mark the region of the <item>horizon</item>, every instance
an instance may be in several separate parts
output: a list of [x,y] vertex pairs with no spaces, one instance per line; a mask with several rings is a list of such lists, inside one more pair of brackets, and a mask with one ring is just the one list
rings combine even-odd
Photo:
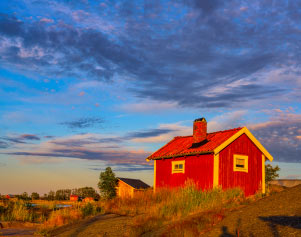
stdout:
[[83,1],[13,0],[8,2],[0,2],[0,194],[38,193],[43,194],[53,190],[68,188],[93,187],[98,191],[97,184],[100,173],[109,165],[118,177],[140,179],[151,186],[153,185],[153,162],[146,162],[146,158],[176,136],[192,135],[193,120],[204,116],[208,123],[208,132],[212,132],[246,126],[274,158],[272,165],[281,167],[280,179],[301,179],[301,107],[300,24],[297,10],[301,7],[299,2],[239,1],[130,1]]

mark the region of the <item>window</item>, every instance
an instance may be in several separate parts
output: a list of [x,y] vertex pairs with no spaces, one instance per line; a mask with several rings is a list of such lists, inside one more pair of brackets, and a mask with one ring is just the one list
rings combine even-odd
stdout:
[[172,161],[172,174],[175,173],[185,173],[185,160],[181,161]]
[[233,166],[234,164],[234,171],[248,172],[248,156],[244,155],[239,155],[235,154],[234,157]]

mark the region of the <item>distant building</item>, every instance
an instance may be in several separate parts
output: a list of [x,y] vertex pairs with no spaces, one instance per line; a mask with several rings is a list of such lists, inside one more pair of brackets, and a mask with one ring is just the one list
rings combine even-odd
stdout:
[[17,196],[12,194],[9,194],[5,195],[5,198],[8,199],[15,199],[16,197]]
[[119,178],[118,176],[118,179],[117,194],[118,197],[134,197],[135,193],[143,191],[151,187],[149,185],[138,179],[123,178]]
[[94,200],[94,198],[92,197],[87,197],[82,200],[85,202],[93,202]]
[[189,136],[178,136],[148,157],[146,161],[154,160],[154,189],[164,187],[179,187],[184,185],[187,180],[193,180],[200,189],[206,190],[221,186],[224,189],[239,187],[243,190],[246,196],[255,194],[259,190],[265,193],[265,160],[273,161],[273,157],[269,153],[251,133],[246,127],[227,130],[210,133],[207,133],[207,123],[205,118],[195,119],[193,126],[193,135]]
[[77,195],[70,195],[70,201],[78,201],[79,200],[79,196]]

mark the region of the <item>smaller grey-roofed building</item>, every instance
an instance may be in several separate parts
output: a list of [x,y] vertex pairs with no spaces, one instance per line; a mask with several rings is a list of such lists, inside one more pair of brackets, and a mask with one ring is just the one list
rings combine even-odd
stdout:
[[135,193],[143,191],[151,187],[149,185],[138,179],[134,179],[117,177],[118,181],[117,192],[116,192],[118,197],[123,197],[121,198],[128,197],[134,197]]

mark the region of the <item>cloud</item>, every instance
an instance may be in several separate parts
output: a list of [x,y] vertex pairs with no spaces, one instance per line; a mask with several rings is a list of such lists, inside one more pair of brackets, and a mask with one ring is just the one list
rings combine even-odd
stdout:
[[9,144],[6,142],[0,140],[0,149],[7,148],[9,147]]
[[55,149],[48,153],[46,152],[19,152],[1,153],[3,154],[16,156],[31,157],[35,156],[40,157],[68,158],[74,158],[86,160],[93,160],[106,161],[111,162],[116,164],[120,163],[135,164],[147,164],[145,158],[151,154],[150,152],[123,151],[122,150],[116,151],[110,151],[102,150],[96,151],[88,149],[79,149],[71,148],[73,149],[66,148],[64,149]]
[[51,135],[47,135],[45,136],[43,137],[48,139],[50,138],[54,138],[56,137]]
[[125,137],[126,139],[129,138],[134,142],[141,143],[162,143],[167,142],[174,138],[176,136],[180,136],[191,135],[192,133],[192,126],[193,125],[189,126],[182,125],[182,122],[166,124],[161,124],[155,129],[151,129],[144,131],[139,131],[128,134]]
[[[279,74],[277,80],[273,79],[273,84],[263,79],[266,73],[278,70],[285,72],[287,68],[296,68],[290,75],[300,82],[299,45],[300,37],[295,7],[280,1],[270,6],[264,1],[247,2],[235,1],[215,1],[180,1],[173,4],[165,2],[158,4],[120,3],[117,9],[114,3],[108,3],[105,12],[100,5],[98,10],[88,9],[79,3],[84,8],[79,10],[71,4],[58,2],[49,4],[48,11],[59,18],[52,24],[42,24],[38,20],[24,21],[12,15],[2,14],[0,20],[0,35],[5,43],[1,43],[1,60],[6,67],[27,71],[36,68],[30,72],[45,75],[53,75],[57,78],[66,77],[90,78],[90,80],[116,83],[117,79],[125,81],[125,89],[140,100],[163,102],[168,107],[178,106],[198,108],[243,107],[247,104],[254,106],[260,101],[279,100],[279,95],[285,94],[290,101],[295,100],[297,93],[293,85],[283,83],[287,77],[284,73]],[[147,110],[138,104],[131,109],[137,111]],[[35,4],[27,3],[28,7],[35,9]],[[125,110],[132,110],[125,105]],[[137,9],[144,9],[143,13]],[[280,12],[277,16],[273,12]]]
[[39,20],[41,21],[39,22],[52,23],[55,21],[52,19],[46,18],[43,18]]
[[161,112],[169,112],[173,110],[179,109],[179,104],[178,106],[176,102],[165,102],[151,101],[147,100],[149,101],[145,101],[137,103],[132,103],[124,104],[118,107],[118,109],[120,109],[126,112],[131,113],[151,113],[149,114],[156,112],[156,113]]
[[125,136],[125,137],[130,139],[137,138],[145,138],[154,137],[174,131],[173,129],[162,128],[159,128],[155,129],[148,129],[150,130],[136,132],[132,132]]
[[37,135],[31,134],[22,134],[21,136],[20,134],[20,139],[27,140],[40,140],[40,139]]
[[301,135],[301,115],[297,114],[289,113],[284,112],[277,115],[266,122],[256,124],[252,124],[248,126],[252,132],[256,137],[267,149],[274,157],[275,161],[286,162],[301,162],[300,154],[301,150],[301,140],[297,137]]
[[39,144],[19,143],[12,149],[7,148],[6,151],[1,153],[2,154],[18,157],[22,162],[45,163],[59,162],[62,159],[74,158],[84,160],[105,161],[117,165],[120,163],[124,164],[141,165],[149,165],[144,159],[151,154],[151,152],[137,149],[136,150],[122,145],[122,139],[118,137],[110,137],[98,134],[85,133],[87,134],[80,134],[64,137],[58,137],[37,143]]
[[235,127],[241,127],[245,126],[244,116],[248,113],[247,112],[246,110],[237,110],[239,111],[230,112],[221,114],[221,115],[216,116],[209,121],[208,122],[208,131],[211,132],[219,131],[229,129],[231,129]]
[[[107,165],[111,167],[114,171],[125,172],[132,172],[139,171],[152,170],[154,169],[152,165],[139,165],[125,164],[127,163],[123,164],[122,163],[118,164],[118,167],[116,164],[112,164],[108,163]],[[89,170],[102,171],[105,169],[103,167],[97,168],[98,167],[89,168]]]
[[73,121],[63,122],[59,124],[64,125],[68,127],[68,128],[75,129],[80,129],[84,128],[93,127],[97,125],[103,124],[104,122],[105,121],[101,118],[98,118],[89,117],[85,118],[81,118]]
[[32,134],[20,134],[22,135],[17,135],[1,137],[0,138],[1,139],[7,142],[0,141],[0,147],[3,146],[2,148],[5,148],[9,146],[8,142],[9,143],[16,144],[24,144],[28,142],[25,140],[35,141],[33,140],[37,141],[40,140],[39,136]]

